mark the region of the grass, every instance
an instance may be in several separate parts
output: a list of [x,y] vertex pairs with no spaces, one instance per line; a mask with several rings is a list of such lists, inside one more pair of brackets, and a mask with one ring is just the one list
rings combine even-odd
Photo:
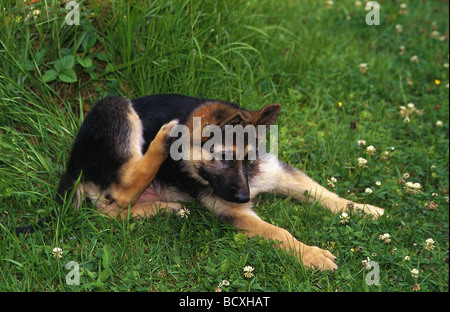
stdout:
[[[445,1],[405,1],[407,14],[402,14],[399,1],[381,2],[379,27],[365,24],[366,11],[351,1],[335,1],[332,7],[324,1],[129,1],[125,2],[80,1],[80,26],[67,26],[64,21],[68,11],[58,1],[2,1],[0,26],[0,200],[2,229],[0,239],[0,291],[214,291],[224,279],[231,283],[220,287],[224,291],[413,291],[448,291],[449,212],[448,207],[449,134],[448,5]],[[99,98],[108,94],[120,94],[130,97],[169,92],[235,101],[252,110],[277,101],[284,106],[279,121],[279,158],[303,170],[325,186],[331,177],[338,179],[333,190],[350,199],[385,207],[386,215],[376,220],[352,213],[348,224],[342,224],[340,217],[322,209],[317,203],[306,205],[287,198],[262,196],[254,208],[262,218],[289,230],[303,242],[331,250],[338,258],[339,270],[332,274],[308,270],[292,256],[276,249],[260,238],[248,239],[195,203],[189,203],[190,218],[162,215],[150,220],[115,221],[100,215],[88,204],[75,211],[67,205],[60,207],[61,216],[49,229],[25,236],[13,236],[4,228],[30,223],[48,214],[55,206],[52,200],[76,133],[86,113]],[[362,263],[368,257],[379,264],[379,285],[368,285],[365,281],[368,274]],[[80,285],[68,285],[66,265],[70,260],[79,263]],[[421,194],[406,193],[402,178],[407,182],[421,183]],[[416,110],[405,123],[399,108],[413,102]],[[243,268],[248,265],[254,267],[253,278],[245,278]],[[367,168],[358,167],[358,156],[368,159]],[[434,250],[425,250],[425,240],[434,239]],[[378,149],[373,157],[365,153],[370,144]],[[391,242],[386,244],[378,238],[385,233],[390,234]],[[53,257],[54,247],[62,248],[62,258]],[[434,211],[425,207],[431,200],[439,206]],[[360,71],[360,63],[369,65],[366,73]],[[418,278],[412,276],[411,269],[419,269]],[[360,139],[366,140],[366,146],[357,145]],[[395,25],[402,25],[403,31],[398,32]],[[419,62],[410,61],[415,54]]]

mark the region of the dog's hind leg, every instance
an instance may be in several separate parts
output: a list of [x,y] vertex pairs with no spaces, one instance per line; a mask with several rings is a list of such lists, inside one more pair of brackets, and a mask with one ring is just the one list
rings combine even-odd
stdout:
[[367,204],[362,204],[354,203],[341,197],[315,182],[304,173],[281,162],[274,156],[270,154],[266,154],[261,157],[258,168],[259,172],[250,183],[250,191],[259,192],[273,192],[293,197],[304,202],[318,201],[326,208],[334,212],[346,211],[348,208],[360,209],[372,215],[376,218],[384,213],[384,209]]
[[[140,195],[155,177],[161,165],[167,157],[167,151],[166,142],[171,130],[179,122],[175,121],[171,121],[170,123],[163,125],[152,142],[150,144],[145,154],[141,156],[139,152],[140,146],[136,146],[134,154],[127,163],[124,164],[120,170],[119,175],[120,182],[112,184],[110,190],[111,196],[119,207],[123,207],[134,204]],[[133,148],[133,139],[131,139],[130,148]],[[132,116],[129,118],[139,118],[136,116]],[[136,135],[132,133],[131,136]]]

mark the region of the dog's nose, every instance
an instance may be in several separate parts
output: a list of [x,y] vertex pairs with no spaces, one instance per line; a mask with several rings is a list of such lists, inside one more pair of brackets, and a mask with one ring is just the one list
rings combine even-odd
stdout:
[[240,203],[245,203],[249,201],[249,192],[243,191],[236,193],[235,198],[235,202]]

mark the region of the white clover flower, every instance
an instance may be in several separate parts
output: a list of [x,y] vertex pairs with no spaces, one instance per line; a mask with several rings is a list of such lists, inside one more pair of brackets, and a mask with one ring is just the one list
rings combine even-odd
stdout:
[[438,38],[440,34],[439,31],[435,30],[431,32],[430,36],[433,38]]
[[243,270],[244,270],[244,276],[247,278],[249,278],[253,277],[253,273],[252,273],[254,270],[255,269],[251,266],[245,266]]
[[413,55],[411,58],[411,62],[418,63],[419,61],[419,59],[417,55]]
[[425,241],[425,246],[423,247],[427,250],[434,250],[435,246],[434,245],[435,241],[431,238],[429,238]]
[[368,65],[366,63],[363,63],[359,64],[359,71],[362,73],[366,73],[368,69]]
[[413,278],[418,278],[419,274],[419,273],[418,269],[415,268],[411,270],[411,274]]
[[377,186],[381,186],[382,185],[381,181],[376,181],[375,184]]
[[409,173],[404,173],[403,176],[404,179],[408,179],[410,177]]
[[406,261],[410,261],[410,256],[405,256],[404,259]]
[[366,150],[367,155],[372,156],[376,153],[376,148],[372,145],[371,145],[367,147]]
[[361,167],[367,167],[367,162],[368,162],[365,158],[359,157],[358,160],[358,165]]
[[347,213],[343,212],[340,216],[341,221],[340,222],[341,224],[345,224],[349,223],[350,216]]
[[231,283],[227,280],[223,280],[223,282],[222,280],[216,288],[215,287],[215,292],[222,292],[222,288],[220,287],[225,286],[231,285],[229,284]]
[[179,212],[179,216],[182,218],[188,218],[189,214],[190,214],[190,210],[189,209],[184,207],[185,208],[182,208]]
[[404,186],[405,192],[408,193],[417,194],[421,193],[421,189],[422,187],[420,183],[418,183],[406,182]]
[[335,177],[331,177],[331,178],[327,180],[328,187],[329,186],[333,188],[335,187],[335,182],[336,184],[337,180]]
[[386,233],[385,234],[379,235],[379,240],[381,240],[385,243],[390,243],[391,241],[390,234]]
[[371,260],[368,256],[366,260],[362,260],[362,263],[363,265],[366,269],[370,269],[371,267],[370,262]]
[[52,253],[53,257],[58,258],[62,258],[63,252],[63,250],[61,248],[57,247],[55,247],[52,251]]
[[403,33],[403,26],[400,24],[396,24],[398,25],[395,25],[396,32],[399,34]]
[[439,120],[437,121],[436,121],[435,125],[438,127],[443,127],[443,122]]
[[369,187],[365,189],[365,193],[368,194],[372,194],[372,192],[373,192],[371,188],[369,188]]
[[358,140],[358,142],[357,142],[359,146],[363,146],[366,145],[366,141],[361,139],[362,140]]

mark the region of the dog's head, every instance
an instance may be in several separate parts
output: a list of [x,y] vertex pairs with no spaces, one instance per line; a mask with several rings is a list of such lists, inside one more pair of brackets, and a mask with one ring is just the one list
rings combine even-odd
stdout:
[[282,106],[278,104],[271,104],[257,111],[249,111],[227,104],[214,102],[203,105],[196,109],[186,125],[190,133],[189,160],[183,160],[187,173],[205,185],[210,185],[216,194],[226,201],[238,203],[244,203],[250,200],[248,176],[254,161],[257,157],[258,151],[261,141],[265,139],[267,129],[276,122]]

